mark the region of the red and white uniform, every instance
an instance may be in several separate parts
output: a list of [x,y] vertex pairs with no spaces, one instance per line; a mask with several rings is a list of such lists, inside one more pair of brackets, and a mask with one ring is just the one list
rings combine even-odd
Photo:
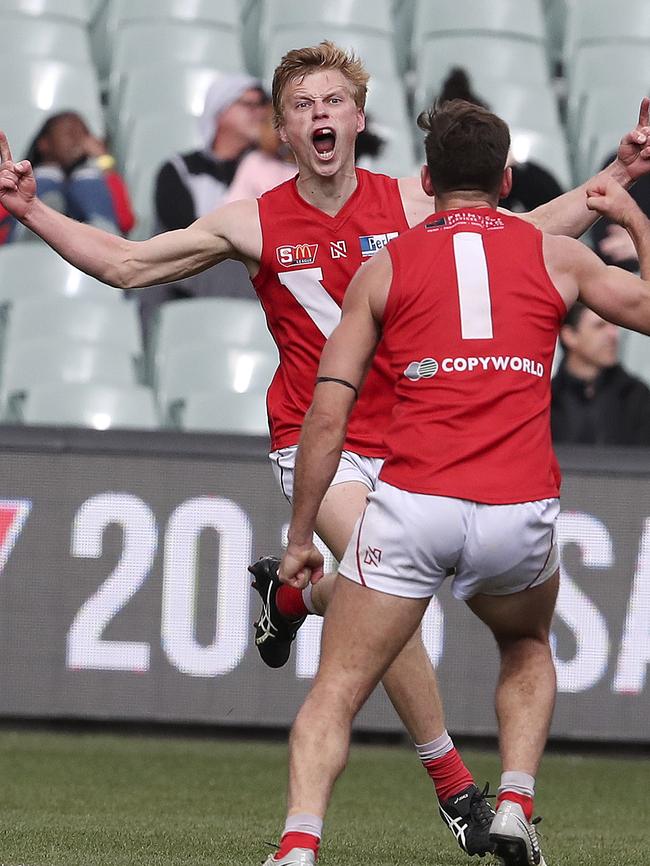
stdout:
[[398,401],[386,438],[389,453],[379,478],[402,490],[458,498],[486,504],[507,504],[558,497],[560,473],[552,448],[550,428],[550,374],[556,339],[567,308],[544,268],[541,232],[523,220],[490,209],[478,208],[438,213],[392,243],[389,249],[394,272],[384,317],[384,343],[390,357]]
[[[262,195],[258,201],[263,243],[260,269],[253,282],[267,318],[268,325],[279,350],[280,364],[269,389],[267,400],[272,451],[297,444],[304,417],[311,403],[320,356],[326,340],[339,322],[344,293],[356,270],[391,239],[408,228],[397,180],[357,168],[358,187],[336,216],[332,217],[304,201],[299,195],[294,178]],[[344,449],[372,457],[383,457],[386,452],[384,441],[385,424],[394,404],[393,379],[385,350],[381,345],[350,419]]]
[[550,430],[550,373],[556,338],[566,309],[544,266],[541,232],[517,217],[503,216],[494,210],[477,208],[437,214],[394,241],[389,248],[394,274],[385,310],[383,340],[390,357],[398,400],[386,437],[388,455],[340,565],[340,575],[376,590],[404,597],[425,598],[435,594],[453,567],[452,593],[466,600],[479,593],[502,596],[542,584],[558,570],[559,556],[555,535],[560,474],[552,449]]

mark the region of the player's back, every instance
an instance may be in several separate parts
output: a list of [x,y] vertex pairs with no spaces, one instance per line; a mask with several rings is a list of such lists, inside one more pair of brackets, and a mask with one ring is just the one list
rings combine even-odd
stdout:
[[543,258],[541,233],[525,221],[487,208],[470,208],[440,213],[398,238],[389,248],[394,271],[384,319],[384,340],[391,359],[398,402],[387,438],[389,455],[381,475],[384,480],[403,489],[499,504],[547,498],[558,495],[559,475],[550,437],[550,373],[557,335],[567,308],[547,274]]

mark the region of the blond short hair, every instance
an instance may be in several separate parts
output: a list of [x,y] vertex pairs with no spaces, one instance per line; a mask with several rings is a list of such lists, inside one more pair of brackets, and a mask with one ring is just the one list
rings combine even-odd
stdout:
[[272,100],[275,126],[280,126],[283,117],[282,100],[287,86],[296,79],[300,79],[311,72],[322,70],[336,70],[341,72],[351,84],[355,103],[362,110],[365,106],[369,76],[362,62],[353,51],[345,51],[330,41],[326,40],[314,46],[291,50],[285,55],[275,70],[272,85]]

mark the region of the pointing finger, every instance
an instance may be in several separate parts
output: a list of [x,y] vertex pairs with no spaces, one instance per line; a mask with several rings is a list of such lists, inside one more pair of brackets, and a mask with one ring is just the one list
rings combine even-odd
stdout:
[[12,156],[8,141],[6,136],[4,132],[0,131],[0,162],[12,162]]
[[639,126],[647,126],[649,122],[650,118],[650,100],[648,97],[644,97],[641,102],[639,114]]

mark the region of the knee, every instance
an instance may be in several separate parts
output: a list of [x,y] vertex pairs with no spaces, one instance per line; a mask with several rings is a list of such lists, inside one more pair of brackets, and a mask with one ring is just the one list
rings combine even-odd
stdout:
[[497,637],[497,642],[502,659],[512,661],[534,659],[543,660],[547,659],[552,661],[552,656],[548,632],[542,632],[537,634],[525,635],[509,635]]

